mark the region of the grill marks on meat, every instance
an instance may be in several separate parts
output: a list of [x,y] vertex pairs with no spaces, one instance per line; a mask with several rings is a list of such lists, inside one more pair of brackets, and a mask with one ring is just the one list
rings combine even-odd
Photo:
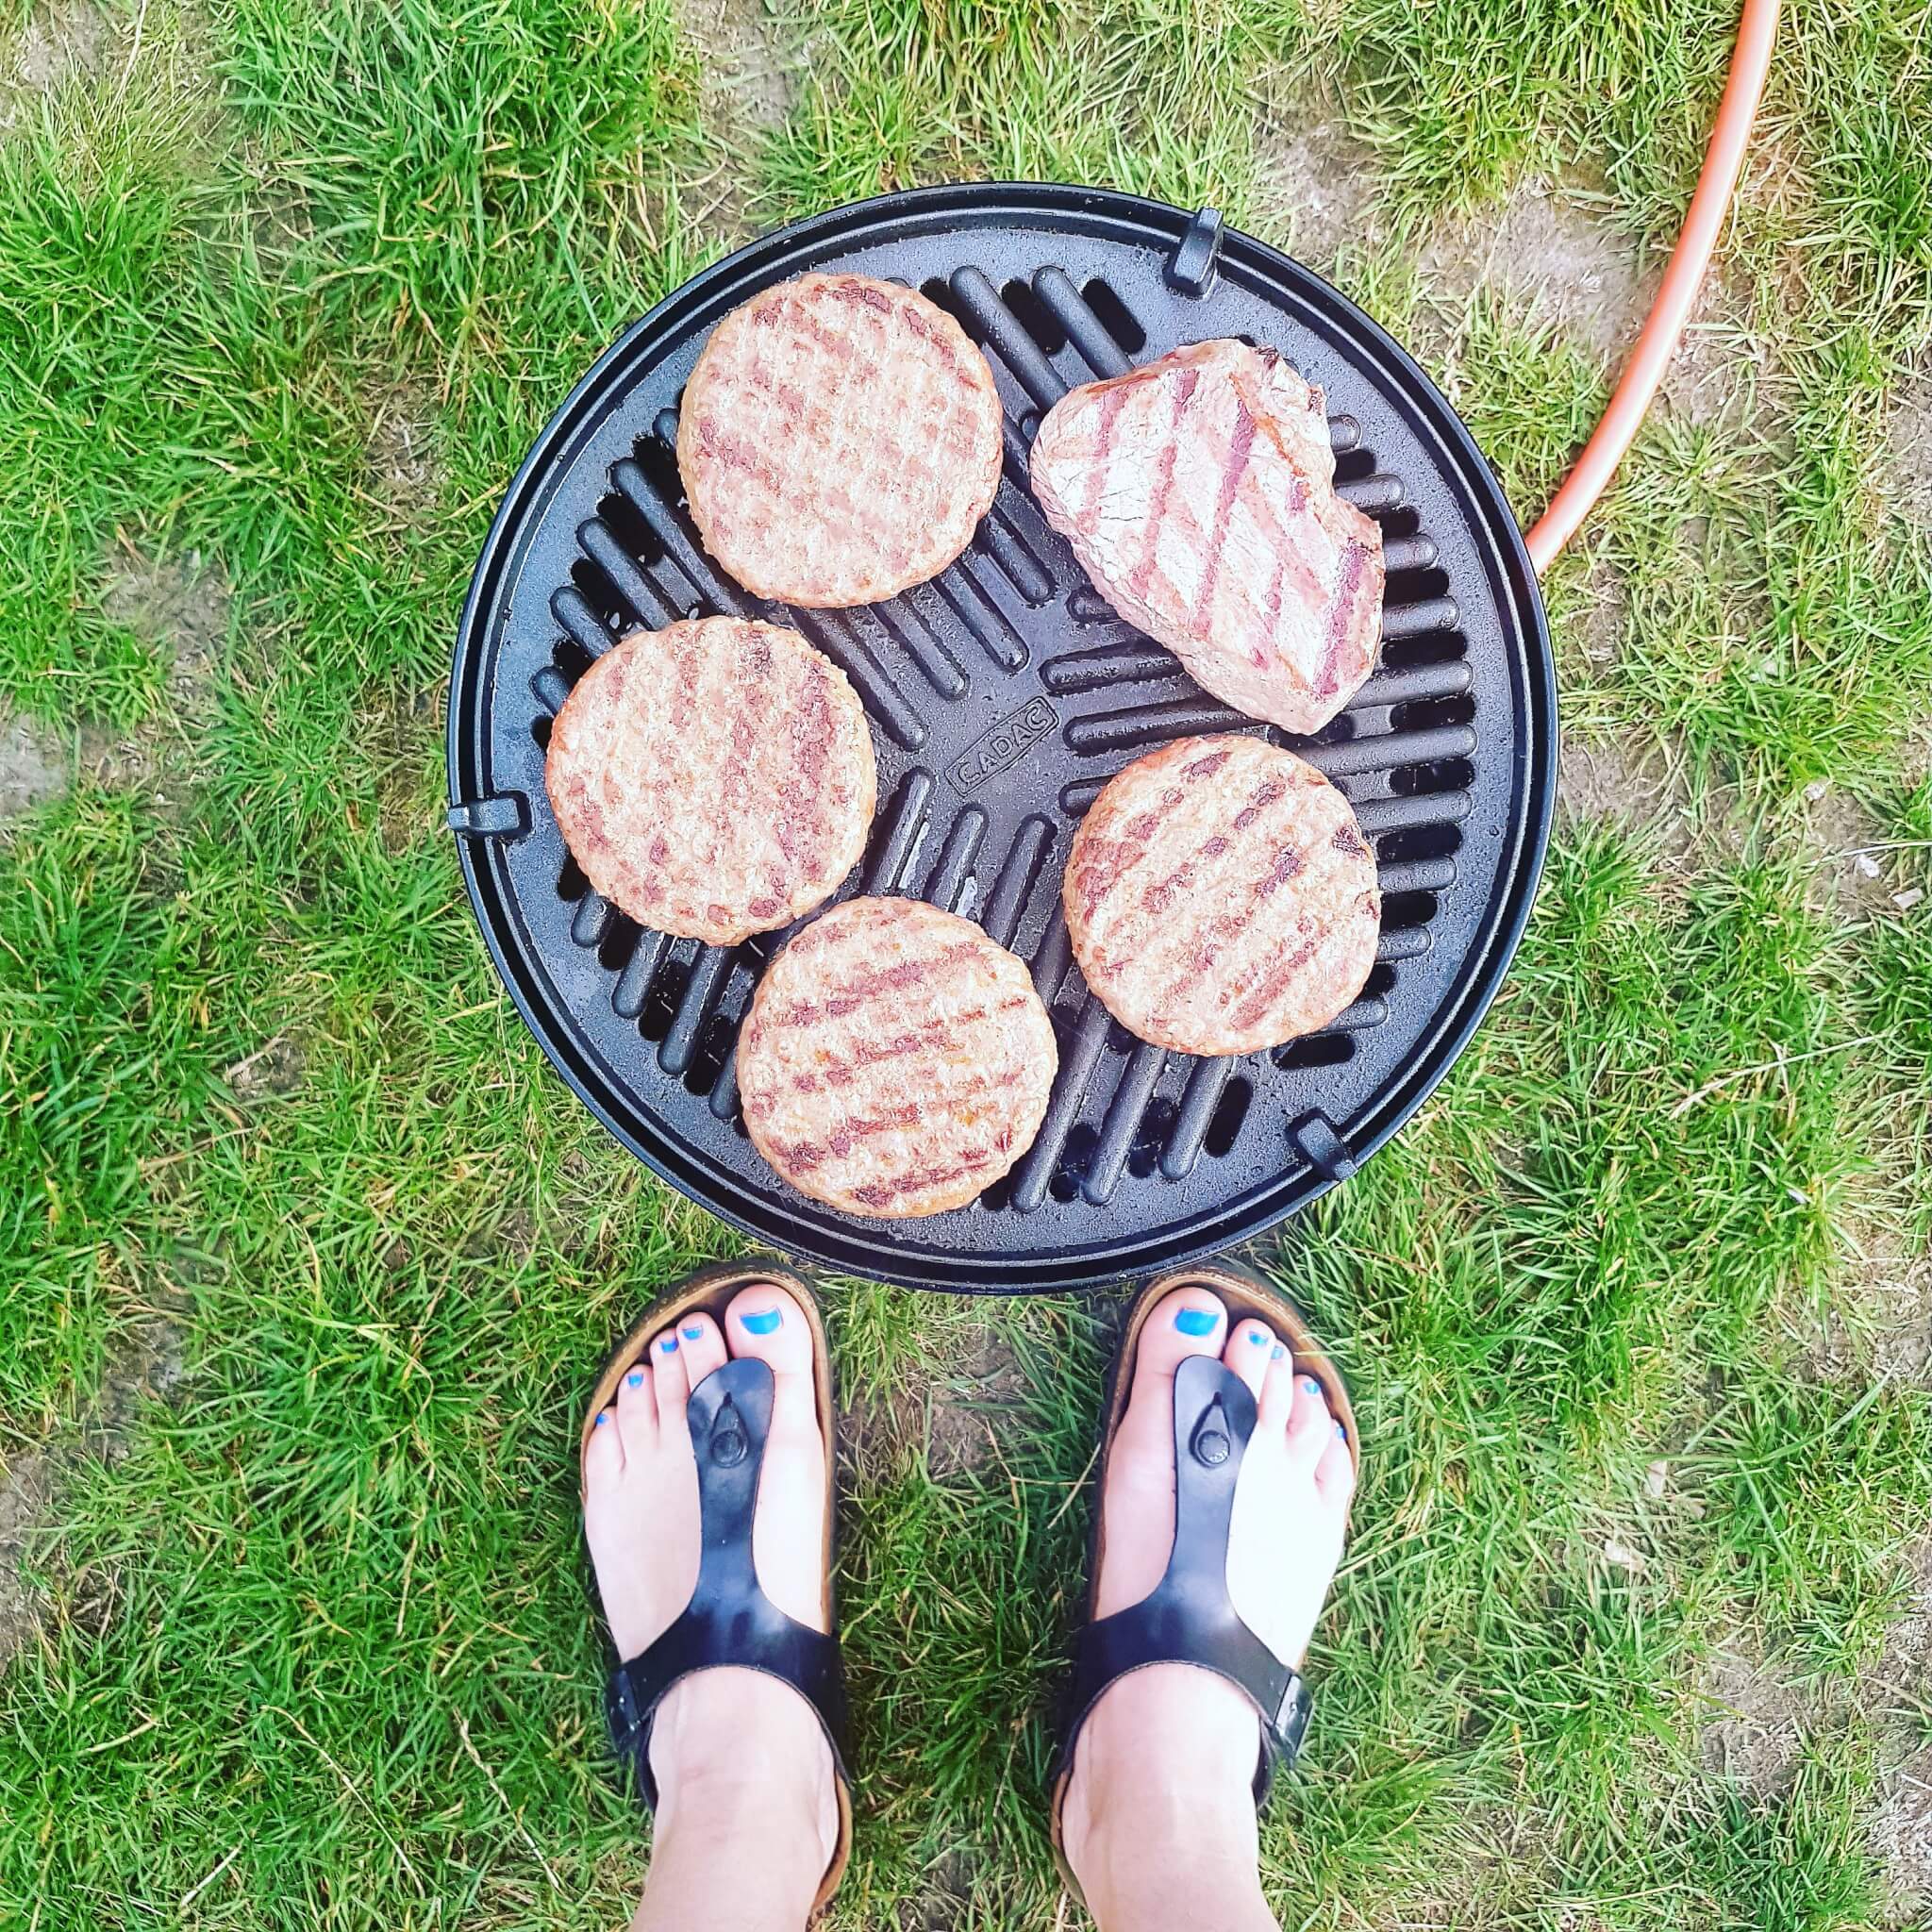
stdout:
[[1098,589],[1123,616],[1176,654],[1197,683],[1236,708],[1299,733],[1312,732],[1332,718],[1370,674],[1377,649],[1384,575],[1380,531],[1374,520],[1335,495],[1324,397],[1274,352],[1219,340],[1182,347],[1121,376],[1074,389],[1046,415],[1031,450],[1032,492]]
[[681,408],[676,456],[691,515],[707,548],[747,590],[802,607],[844,607],[880,600],[937,575],[964,549],[997,491],[1002,458],[1001,403],[988,363],[954,320],[917,291],[851,275],[810,275],[765,290],[718,325],[693,370]]
[[918,900],[860,897],[830,910],[790,943],[764,975],[739,1038],[737,1074],[745,1124],[758,1152],[783,1178],[810,1197],[853,1213],[895,1218],[926,1215],[967,1205],[1015,1163],[1032,1142],[1044,1114],[1058,1059],[1052,1024],[1023,963],[967,921]]
[[1381,915],[1374,857],[1343,795],[1308,765],[1257,737],[1179,741],[1130,764],[1109,782],[1084,819],[1070,854],[1062,891],[1072,945],[1090,988],[1124,1026],[1156,1044],[1195,1054],[1241,1054],[1268,1048],[1324,1025],[1357,997],[1374,963]]
[[875,801],[875,768],[870,732],[860,702],[841,671],[794,631],[759,622],[720,617],[689,621],[626,638],[586,671],[554,721],[545,767],[546,789],[564,841],[592,887],[625,913],[653,929],[723,945],[788,924],[827,899],[862,855]]

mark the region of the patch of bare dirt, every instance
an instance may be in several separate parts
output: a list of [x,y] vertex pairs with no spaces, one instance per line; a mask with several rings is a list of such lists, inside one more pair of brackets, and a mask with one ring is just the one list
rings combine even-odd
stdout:
[[1821,1717],[1822,1700],[1814,1689],[1790,1681],[1740,1637],[1708,1658],[1700,1688],[1715,1713],[1701,1730],[1701,1757],[1706,1768],[1739,1783],[1756,1799],[1770,1802],[1787,1791],[1805,1755],[1807,1736]]
[[52,1487],[48,1455],[40,1450],[29,1450],[8,1458],[0,1471],[0,1672],[40,1627],[42,1599],[25,1575],[31,1533],[46,1508]]
[[1555,1932],[1607,1932],[1605,1922],[1588,1907],[1562,1895],[1562,1881],[1548,1821],[1534,1809],[1486,1804],[1469,1808],[1449,1842],[1433,1847],[1427,1878],[1367,1918],[1374,1932],[1469,1932],[1476,1926],[1539,1924]]
[[[1422,250],[1424,281],[1454,303],[1465,303],[1480,291],[1498,301],[1505,314],[1550,329],[1613,373],[1622,366],[1656,298],[1665,259],[1607,224],[1591,197],[1560,184],[1534,178],[1522,183],[1500,206],[1440,224]],[[1663,406],[1694,423],[1713,423],[1754,394],[1770,367],[1769,347],[1748,326],[1748,296],[1720,263],[1707,277],[1658,392]]]
[[1630,612],[1628,591],[1621,574],[1606,563],[1593,564],[1583,587],[1584,606],[1574,619],[1586,660],[1592,668],[1615,664],[1622,653]]
[[1932,1720],[1932,1540],[1925,1541],[1914,1555],[1911,1587],[1905,1608],[1891,1627],[1880,1660],[1862,1690],[1876,1701],[1888,1723],[1890,1750],[1881,1779],[1878,1801],[1869,1820],[1870,1842],[1885,1872],[1893,1924],[1923,1926],[1932,1907],[1932,1742],[1928,1742],[1928,1720]]
[[[1688,870],[1712,857],[1735,859],[1746,850],[1747,816],[1736,788],[1717,782],[1694,793],[1688,774],[1655,741],[1626,742],[1567,729],[1561,737],[1558,770],[1558,810],[1572,821],[1605,818],[1654,838],[1662,856],[1675,870]],[[1789,814],[1774,823],[1775,837],[1798,841],[1807,863],[1807,898],[1814,911],[1857,923],[1919,915],[1925,897],[1880,827],[1850,794],[1821,779],[1808,788]],[[1591,619],[1585,618],[1585,636],[1591,636]]]
[[697,186],[699,227],[737,242],[756,232],[753,157],[761,138],[786,122],[800,92],[808,51],[796,27],[760,0],[675,0],[680,25],[700,55],[701,106],[705,126],[723,151],[723,161],[713,176]]
[[1343,244],[1361,236],[1373,214],[1377,181],[1374,152],[1349,133],[1341,119],[1332,114],[1307,114],[1288,107],[1268,111],[1257,132],[1256,195],[1264,223],[1286,235],[1288,248],[1296,258],[1324,272],[1331,268]]
[[1894,397],[1887,421],[1887,478],[1889,493],[1896,509],[1920,530],[1932,536],[1932,374],[1920,374],[1906,383]]
[[232,592],[220,573],[196,551],[174,558],[157,558],[125,541],[109,556],[101,600],[102,614],[133,631],[167,659],[171,717],[153,718],[125,737],[90,729],[82,734],[82,762],[102,784],[153,789],[158,805],[170,806],[169,788],[188,781],[181,752],[185,737],[208,719],[214,703],[215,672],[231,625]]
[[1800,1358],[1807,1372],[1827,1382],[1898,1382],[1932,1387],[1932,1255],[1905,1250],[1906,1234],[1896,1215],[1865,1214],[1844,1222],[1840,1231],[1852,1251],[1835,1274],[1833,1300],[1817,1323],[1801,1318],[1794,1325],[1805,1341]]
[[1888,1903],[1896,1926],[1924,1925],[1921,1913],[1932,1905],[1932,1745],[1914,1751],[1890,1768],[1884,1778],[1884,1796],[1870,1824],[1870,1842],[1887,1875]]
[[934,1369],[910,1365],[880,1399],[859,1399],[841,1413],[841,1438],[859,1469],[897,1461],[909,1454],[922,1457],[930,1474],[937,1480],[982,1469],[996,1457],[1001,1431],[1026,1389],[1024,1372],[1006,1341],[986,1328],[964,1335]]
[[418,391],[400,388],[378,398],[373,413],[369,438],[372,494],[394,524],[407,524],[434,509],[442,477],[432,448],[434,408],[428,399]]
[[[1502,200],[1468,213],[1441,217],[1417,241],[1399,236],[1382,213],[1381,173],[1374,150],[1351,133],[1336,101],[1277,75],[1264,87],[1256,125],[1256,201],[1259,225],[1318,269],[1329,273],[1350,245],[1412,261],[1422,298],[1407,317],[1407,343],[1434,366],[1454,361],[1457,318],[1482,294],[1505,316],[1550,330],[1601,366],[1607,380],[1620,368],[1654,302],[1667,258],[1613,225],[1607,197],[1569,181],[1525,179]],[[1657,409],[1702,425],[1750,414],[1758,389],[1777,377],[1770,342],[1754,326],[1753,283],[1726,248],[1707,275],[1661,384]],[[1776,144],[1768,134],[1752,158],[1737,217],[1746,226],[1772,218],[1799,192],[1797,170],[1771,151]],[[1901,419],[1928,478],[1932,462],[1908,413]],[[1932,416],[1932,382],[1923,409]]]
[[766,132],[783,124],[796,97],[800,56],[785,44],[786,25],[773,8],[758,0],[679,0],[679,22],[703,57],[705,97],[727,102],[726,116],[734,125]]
[[23,716],[0,718],[0,824],[64,793],[68,783],[67,759],[47,735],[30,720]]
[[[92,1414],[45,1441],[0,1459],[0,1670],[41,1632],[49,1603],[30,1574],[35,1544],[58,1503],[63,1482],[78,1461],[87,1458],[114,1460],[125,1453],[131,1428],[143,1400],[171,1400],[184,1374],[185,1346],[178,1292],[171,1289],[160,1291],[109,1350],[99,1395]],[[76,1593],[75,1608],[98,1625],[112,1596],[112,1579],[96,1579]]]
[[[151,790],[156,803],[165,808],[177,801],[169,795],[194,775],[184,751],[210,717],[215,702],[215,674],[231,627],[232,592],[219,571],[197,552],[159,559],[123,541],[107,558],[98,608],[108,620],[127,627],[158,652],[167,664],[168,710],[125,734],[86,724],[78,733],[78,766],[105,786]],[[64,791],[70,779],[70,761],[46,734],[25,719],[0,720],[0,822]]]
[[237,1101],[246,1106],[286,1096],[299,1090],[306,1071],[305,1054],[300,1041],[280,1033],[224,1071],[224,1082]]
[[[1558,809],[1573,821],[1605,817],[1652,838],[1673,868],[1684,869],[1711,855],[1736,859],[1745,849],[1746,817],[1739,793],[1727,784],[1711,784],[1695,795],[1686,772],[1655,741],[1637,743],[1594,738],[1571,729],[1562,735],[1558,767]],[[1913,915],[1922,904],[1923,889],[1914,889],[1881,828],[1851,796],[1823,779],[1806,790],[1793,813],[1778,822],[1777,837],[1798,840],[1808,861],[1807,896],[1814,910],[1857,923]]]
[[1558,807],[1573,820],[1607,817],[1631,829],[1654,834],[1666,857],[1681,860],[1689,856],[1697,842],[1698,825],[1688,786],[1680,770],[1673,766],[1660,746],[1633,747],[1607,741],[1590,741],[1574,732],[1563,737],[1558,754]]
[[945,1379],[931,1390],[927,1408],[927,1454],[929,1466],[937,1476],[982,1467],[996,1454],[1000,1430],[1025,1391],[1024,1375],[1007,1342],[988,1334],[958,1360]]
[[218,654],[228,634],[232,593],[219,574],[197,551],[174,558],[154,558],[125,542],[110,558],[101,600],[102,613],[169,654],[171,693],[182,708],[194,710],[205,701]]
[[972,1909],[976,1864],[973,1855],[958,1847],[941,1853],[925,1872],[918,1894],[897,1909],[897,1923],[901,1932],[956,1932],[958,1928],[976,1923]]
[[[1451,314],[1482,292],[1505,314],[1549,328],[1610,371],[1622,363],[1652,306],[1663,274],[1664,251],[1645,248],[1608,221],[1607,197],[1569,183],[1531,177],[1496,204],[1437,222],[1411,253],[1428,304],[1410,322],[1416,346],[1435,350],[1429,308]],[[1392,239],[1379,213],[1380,170],[1374,149],[1350,132],[1337,102],[1278,76],[1265,88],[1256,125],[1256,197],[1262,226],[1285,235],[1291,252],[1326,272],[1350,242],[1372,247]],[[1750,396],[1772,369],[1770,344],[1752,330],[1749,279],[1721,258],[1708,275],[1660,388],[1661,406],[1697,424],[1713,423]],[[1796,170],[1774,153],[1770,135],[1757,143],[1740,205],[1740,220],[1774,211],[1798,193]],[[1910,413],[1902,418],[1927,479],[1927,516],[1932,519],[1932,439],[1914,435]],[[1928,383],[1923,411],[1932,418],[1932,383]]]
[[1815,908],[1859,920],[1897,917],[1917,906],[1883,829],[1851,795],[1823,779],[1806,789],[1798,832],[1812,858],[1807,895]]
[[38,7],[8,55],[0,58],[0,134],[25,120],[34,102],[73,76],[85,76],[102,70],[119,37],[117,25],[95,6],[64,0],[59,4]]
[[1660,274],[1641,264],[1635,243],[1605,224],[1585,200],[1556,184],[1535,179],[1524,182],[1497,208],[1441,223],[1424,247],[1420,263],[1425,280],[1464,300],[1479,289],[1505,299],[1507,312],[1550,327],[1604,361],[1621,358],[1634,340],[1652,301]]
[[1694,423],[1710,424],[1749,406],[1760,389],[1776,378],[1770,341],[1752,327],[1750,296],[1743,275],[1714,262],[1693,306],[1664,378],[1660,393],[1664,404]]

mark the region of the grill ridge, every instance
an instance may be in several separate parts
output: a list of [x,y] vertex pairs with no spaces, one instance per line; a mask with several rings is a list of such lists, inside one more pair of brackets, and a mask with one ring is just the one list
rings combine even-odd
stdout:
[[[732,1046],[758,976],[791,932],[703,948],[638,927],[587,889],[534,796],[549,724],[577,675],[627,629],[707,612],[760,616],[795,626],[846,672],[881,737],[881,807],[865,862],[839,891],[907,891],[965,913],[1026,958],[1061,1036],[1061,1069],[1039,1137],[1021,1163],[925,1257],[915,1227],[871,1243],[870,1271],[936,1284],[958,1257],[1028,1249],[1034,1238],[993,1231],[1014,1220],[1109,1219],[1134,1187],[1132,1214],[1148,1218],[1147,1189],[1194,1200],[1219,1166],[1300,1203],[1388,1133],[1372,1094],[1346,1101],[1361,1042],[1415,1024],[1418,1000],[1441,1000],[1527,829],[1532,882],[1548,797],[1507,800],[1512,742],[1554,762],[1536,708],[1471,654],[1473,634],[1516,636],[1534,677],[1546,675],[1547,644],[1525,564],[1500,590],[1454,495],[1383,443],[1407,433],[1357,375],[1348,332],[1310,330],[1305,315],[1345,311],[1340,298],[1243,238],[1216,231],[1198,284],[1147,272],[1140,250],[1082,231],[1094,208],[1153,209],[1122,197],[1027,190],[1053,204],[1045,234],[965,230],[860,268],[919,285],[959,319],[991,361],[1005,402],[1005,474],[970,549],[934,581],[856,612],[800,610],[751,597],[709,563],[684,505],[675,462],[679,377],[716,317],[763,284],[832,258],[754,243],[755,263],[696,325],[671,326],[672,375],[641,384],[641,429],[584,458],[582,486],[596,496],[523,574],[555,629],[517,685],[496,684],[494,708],[522,714],[523,782],[478,782],[458,746],[464,658],[492,555],[479,568],[451,698],[453,821],[485,930],[526,1016],[573,1083],[637,1147],[735,1219],[757,1204],[757,1191],[720,1196],[714,1175],[749,1155],[682,1155],[677,1126],[657,1133],[642,1119],[681,1106],[669,1089],[626,1099],[624,1041],[579,1049],[573,1029],[595,1025],[593,1008],[655,1047],[655,1067],[742,1145]],[[1141,752],[1190,733],[1263,729],[1195,688],[1172,655],[1127,625],[1093,591],[1024,489],[1026,453],[1043,412],[1078,381],[1119,374],[1166,346],[1260,328],[1341,398],[1329,420],[1341,493],[1383,523],[1389,590],[1378,667],[1342,713],[1310,741],[1265,728],[1341,787],[1376,851],[1386,918],[1370,986],[1322,1033],[1245,1063],[1197,1059],[1130,1040],[1089,993],[1071,957],[1057,886],[1070,828],[1116,769]],[[554,992],[515,971],[479,874],[526,846],[548,857],[576,968],[538,943]],[[1449,444],[1466,496],[1486,501],[1483,540],[1513,555],[1521,545],[1480,459]],[[1260,1092],[1280,1082],[1290,1119],[1281,1142],[1253,1145]],[[780,1206],[795,1241],[848,1250],[867,1241],[818,1228],[794,1202]],[[945,775],[961,737],[995,742],[986,775]],[[1242,278],[1259,289],[1234,327],[1224,308]],[[1013,1286],[992,1259],[958,1285]],[[591,422],[639,422],[621,393]],[[1051,1264],[1060,1281],[1092,1271],[1074,1252]],[[491,537],[493,552],[525,486],[521,479]],[[928,204],[966,191],[932,191],[891,202]],[[728,262],[691,285],[727,284]],[[1024,709],[1024,737],[997,734]],[[1021,812],[1000,800],[1023,779]],[[651,317],[608,357],[652,332]]]

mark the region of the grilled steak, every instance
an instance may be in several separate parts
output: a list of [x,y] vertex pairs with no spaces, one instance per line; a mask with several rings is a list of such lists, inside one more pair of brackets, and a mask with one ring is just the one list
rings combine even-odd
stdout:
[[1381,921],[1374,858],[1345,798],[1318,773],[1292,755],[1250,736],[1178,741],[1125,767],[1103,790],[1075,835],[1062,886],[1072,946],[1091,991],[1129,1031],[1158,1045],[1207,1056],[1263,1050],[1324,1025],[1357,997],[1374,963]]
[[1002,407],[989,365],[954,319],[915,291],[853,275],[813,275],[766,290],[718,324],[688,383],[681,409],[676,457],[690,508],[707,548],[739,582],[758,595],[806,607],[844,607],[877,601],[933,576],[961,553],[994,497],[1002,463]]
[[1095,586],[1123,616],[1175,653],[1198,684],[1237,709],[1299,733],[1313,732],[1334,716],[1367,677],[1376,656],[1385,573],[1378,525],[1335,494],[1324,398],[1274,352],[1228,340],[1186,345],[1124,375],[1074,389],[1045,416],[1031,451],[1030,485],[1049,522],[1066,536]]
[[737,1072],[744,1117],[754,1145],[782,1177],[814,1199],[858,1215],[899,1218],[932,1214],[966,1205],[1012,1166],[1031,1144],[1044,1113],[1058,1061],[1053,1027],[1024,964],[973,924],[925,903],[901,898],[858,898],[832,909],[791,941],[764,975],[739,1038]]
[[828,897],[862,855],[875,801],[874,756],[863,708],[841,672],[793,630],[759,622],[716,616],[630,635],[586,671],[554,721],[545,765],[546,789],[564,841],[592,887],[631,917],[653,929],[723,945],[788,924]]

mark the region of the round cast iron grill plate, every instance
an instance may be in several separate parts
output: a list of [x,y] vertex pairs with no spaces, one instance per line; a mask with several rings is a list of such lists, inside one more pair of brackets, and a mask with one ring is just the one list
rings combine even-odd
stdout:
[[[631,1151],[733,1225],[839,1271],[955,1291],[1060,1291],[1172,1264],[1252,1238],[1345,1177],[1412,1114],[1450,1067],[1492,998],[1526,920],[1547,837],[1557,761],[1554,679],[1547,628],[1520,531],[1490,468],[1445,398],[1381,329],[1313,274],[1218,220],[1118,193],[1041,185],[977,185],[908,192],[831,211],[758,241],[693,278],[625,333],[568,397],[516,475],[483,548],[458,636],[449,710],[450,820],[489,951],[525,1019],[570,1087]],[[1025,450],[1042,409],[1066,389],[1193,341],[1232,335],[1277,348],[1327,393],[1341,489],[1382,523],[1391,569],[1379,670],[1347,711],[1310,741],[1270,733],[1318,764],[1348,793],[1376,847],[1386,914],[1380,959],[1362,999],[1322,1035],[1241,1060],[1200,1060],[1141,1045],[1110,1022],[1069,961],[1058,889],[1074,825],[1105,778],[1141,751],[1187,732],[1261,728],[1219,706],[1102,602],[1025,492]],[[1062,1069],[1045,1126],[1022,1165],[972,1207],[926,1220],[884,1224],[843,1215],[795,1194],[762,1164],[738,1118],[730,1048],[758,974],[784,935],[715,950],[642,932],[590,892],[561,843],[541,782],[548,721],[591,658],[632,627],[714,610],[767,613],[797,625],[852,675],[874,724],[881,802],[869,856],[841,891],[911,891],[965,913],[1030,961],[1058,1030]],[[809,270],[850,270],[925,288],[984,348],[1007,403],[1008,463],[996,504],[971,548],[933,584],[858,612],[799,612],[757,603],[708,561],[685,517],[671,448],[681,389],[715,322],[761,288]]]

